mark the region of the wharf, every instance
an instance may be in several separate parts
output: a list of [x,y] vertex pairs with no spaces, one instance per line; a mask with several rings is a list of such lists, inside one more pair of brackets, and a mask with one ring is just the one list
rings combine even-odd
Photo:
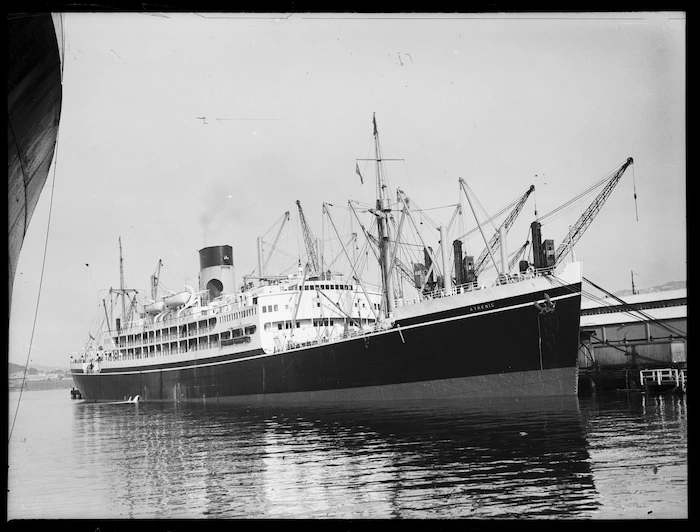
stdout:
[[625,301],[614,297],[609,299],[582,302],[578,364],[579,368],[579,394],[608,390],[629,390],[653,392],[673,390],[687,392],[687,289],[674,290],[626,296]]
[[640,370],[640,383],[647,392],[654,392],[679,391],[686,394],[687,388],[687,369],[667,368],[662,369],[654,369]]
[[678,393],[687,393],[687,367],[658,367],[641,369],[637,367],[586,367],[579,369],[578,386],[579,396],[590,395],[597,392],[612,391],[633,391],[644,392],[649,394],[673,392]]

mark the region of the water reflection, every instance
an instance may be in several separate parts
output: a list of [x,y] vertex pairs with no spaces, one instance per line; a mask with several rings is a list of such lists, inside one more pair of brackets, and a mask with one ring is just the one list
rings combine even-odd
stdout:
[[607,396],[604,400],[581,400],[582,421],[588,442],[592,470],[600,500],[605,503],[595,517],[610,519],[631,518],[636,519],[645,518],[684,519],[688,517],[688,456],[687,395],[646,395],[638,393]]
[[593,480],[583,420],[577,398],[493,400],[483,402],[377,403],[340,407],[333,405],[246,408],[213,404],[201,405],[140,404],[136,405],[75,404],[73,420],[74,448],[86,471],[93,471],[92,505],[85,510],[99,517],[158,518],[216,517],[277,518],[302,517],[362,518],[543,517],[589,517],[600,504]]

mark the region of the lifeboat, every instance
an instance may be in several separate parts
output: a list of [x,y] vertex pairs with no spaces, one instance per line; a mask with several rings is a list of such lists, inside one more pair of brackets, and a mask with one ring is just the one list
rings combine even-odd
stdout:
[[164,310],[165,306],[165,302],[161,300],[162,301],[156,301],[151,303],[144,306],[144,310],[150,315],[156,315],[160,313]]
[[188,303],[193,294],[189,291],[184,291],[168,296],[163,299],[165,305],[170,309],[177,308],[184,305]]

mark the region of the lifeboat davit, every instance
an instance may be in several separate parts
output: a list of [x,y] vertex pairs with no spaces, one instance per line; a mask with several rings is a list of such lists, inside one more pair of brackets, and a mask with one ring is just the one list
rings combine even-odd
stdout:
[[156,301],[151,303],[144,306],[144,310],[150,315],[156,315],[160,313],[164,310],[165,306],[165,302],[161,300],[162,301]]

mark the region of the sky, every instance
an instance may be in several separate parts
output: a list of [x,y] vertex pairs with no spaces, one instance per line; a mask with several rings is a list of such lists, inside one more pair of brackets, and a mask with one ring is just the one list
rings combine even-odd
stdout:
[[[9,342],[9,362],[67,367],[70,354],[81,349],[104,315],[102,301],[110,287],[119,287],[119,237],[122,243],[125,285],[145,289],[160,259],[162,285],[176,292],[197,284],[200,249],[214,245],[232,245],[237,280],[257,269],[256,237],[269,233],[286,210],[297,236],[284,235],[286,249],[303,249],[296,199],[316,237],[330,232],[322,217],[321,203],[332,203],[339,225],[349,199],[370,203],[375,193],[373,166],[357,159],[372,157],[372,116],[376,116],[383,156],[402,160],[386,162],[389,185],[402,188],[435,224],[448,225],[457,203],[463,204],[462,216],[449,232],[450,240],[477,225],[458,181],[463,178],[484,210],[477,213],[481,222],[536,185],[507,239],[512,252],[526,240],[529,223],[591,187],[631,157],[635,159],[573,251],[587,278],[610,291],[649,287],[686,279],[686,20],[683,12],[402,15],[182,13],[64,13],[63,104],[55,159],[23,244],[13,289]],[[601,188],[542,225],[543,236],[558,245]],[[485,246],[477,231],[468,238],[466,250],[477,257]]]

